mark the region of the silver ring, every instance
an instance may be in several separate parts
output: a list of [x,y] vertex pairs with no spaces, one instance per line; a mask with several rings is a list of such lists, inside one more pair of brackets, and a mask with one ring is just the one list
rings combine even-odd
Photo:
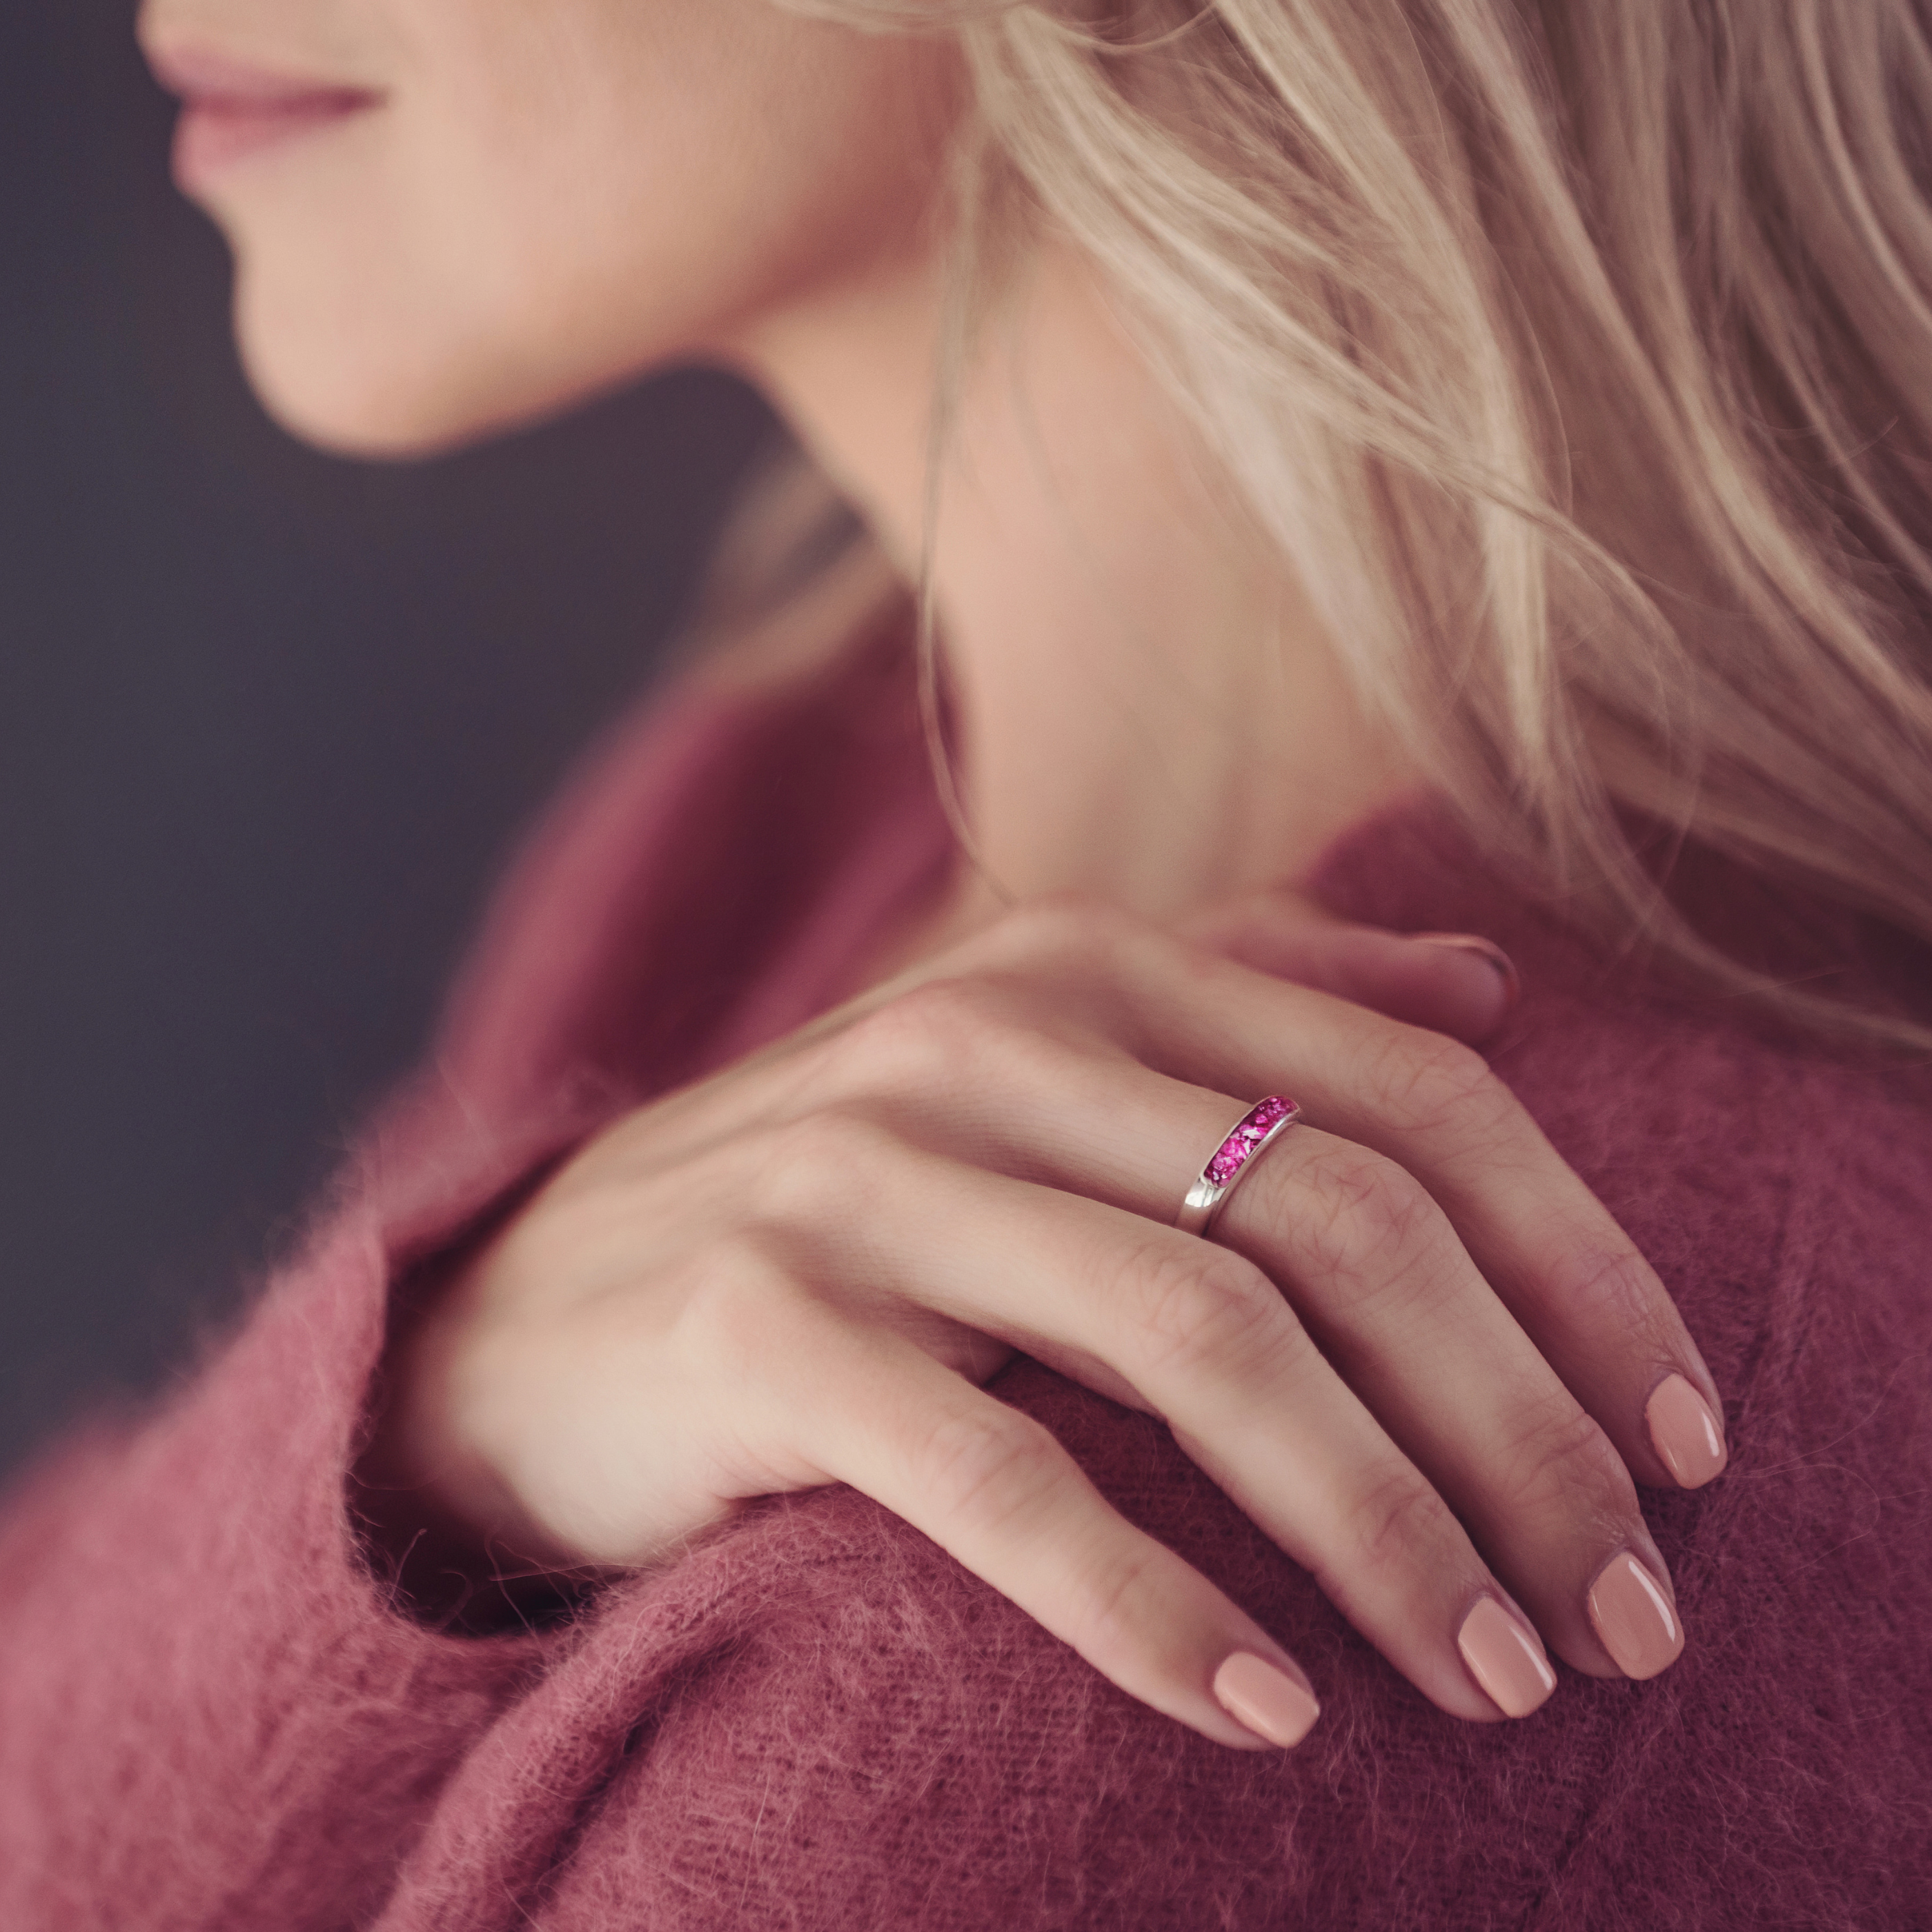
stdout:
[[1248,1111],[1219,1144],[1190,1188],[1173,1225],[1184,1233],[1206,1236],[1232,1190],[1261,1152],[1300,1117],[1298,1105],[1286,1096],[1267,1096]]

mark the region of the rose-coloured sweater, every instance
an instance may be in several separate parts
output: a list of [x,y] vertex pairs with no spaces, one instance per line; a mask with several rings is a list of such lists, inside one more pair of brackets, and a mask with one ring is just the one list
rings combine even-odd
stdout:
[[[529,1624],[485,1600],[439,1624],[364,1534],[353,1475],[394,1299],[432,1258],[592,1123],[801,1022],[848,980],[857,946],[933,882],[946,849],[900,677],[872,664],[812,689],[760,697],[691,683],[620,731],[529,846],[498,904],[427,1072],[379,1120],[304,1247],[200,1376],[145,1418],[100,1424],[50,1458],[0,1514],[0,1926],[8,1932],[663,1932],[1315,1928],[1922,1928],[1932,1922],[1932,1076],[1795,1040],[1598,956],[1418,808],[1363,829],[1330,855],[1320,890],[1341,911],[1397,928],[1479,930],[1515,956],[1527,992],[1494,1063],[1663,1273],[1725,1393],[1732,1464],[1707,1491],[1647,1498],[1689,1632],[1682,1662],[1649,1684],[1563,1678],[1552,1702],[1523,1724],[1467,1726],[1429,1706],[1180,1454],[1163,1428],[1022,1361],[994,1387],[1054,1429],[1118,1504],[1220,1582],[1304,1661],[1325,1708],[1307,1743],[1290,1754],[1228,1751],[1135,1705],[908,1527],[844,1490],[754,1504],[665,1571],[612,1584]],[[1827,948],[1932,1010],[1926,956],[1840,922]],[[1706,906],[1748,940],[1779,914],[1717,884]]]

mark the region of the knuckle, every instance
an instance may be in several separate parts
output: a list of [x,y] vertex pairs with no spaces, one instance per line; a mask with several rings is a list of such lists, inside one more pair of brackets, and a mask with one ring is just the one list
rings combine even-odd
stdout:
[[1633,1250],[1592,1246],[1569,1256],[1556,1268],[1551,1286],[1552,1300],[1574,1326],[1587,1335],[1624,1337],[1661,1337],[1676,1326],[1674,1310],[1648,1263]]
[[1376,1053],[1366,1071],[1363,1086],[1377,1113],[1400,1128],[1422,1132],[1454,1126],[1462,1135],[1487,1126],[1514,1104],[1480,1054],[1460,1042],[1417,1029],[1394,1030]]
[[1149,1637],[1149,1607],[1157,1598],[1162,1580],[1152,1552],[1143,1546],[1109,1553],[1084,1581],[1074,1610],[1073,1628],[1066,1634],[1076,1651],[1101,1669],[1146,1650]]
[[1150,1244],[1128,1262],[1134,1342],[1142,1368],[1157,1376],[1188,1376],[1250,1366],[1278,1342],[1280,1331],[1287,1327],[1286,1305],[1270,1280],[1257,1268],[1230,1252],[1199,1242],[1198,1255],[1179,1241]]
[[995,1530],[1022,1518],[1054,1486],[1061,1472],[1063,1453],[1048,1430],[1029,1417],[995,1403],[992,1412],[950,1415],[938,1422],[919,1446],[916,1460],[921,1484],[943,1516]]
[[1124,909],[1101,898],[1086,894],[1059,893],[1034,901],[1006,914],[995,929],[995,945],[1002,956],[1067,973],[1090,975],[1111,970],[1124,950],[1142,931],[1141,923]]
[[924,981],[860,1016],[829,1045],[835,1071],[848,1090],[894,1091],[940,1076],[968,1063],[984,1043],[992,1015],[983,983],[965,976],[949,976]]
[[830,1044],[832,1093],[841,1095],[906,1095],[1022,1078],[1053,1052],[1053,1041],[1024,987],[997,974],[975,972],[926,980],[861,1016]]
[[1316,1267],[1358,1292],[1411,1279],[1424,1252],[1432,1246],[1440,1230],[1441,1212],[1425,1188],[1399,1164],[1351,1143],[1335,1142],[1304,1162],[1298,1178],[1304,1197],[1288,1221]]
[[1439,1564],[1447,1549],[1463,1541],[1460,1526],[1438,1495],[1412,1466],[1397,1457],[1371,1470],[1348,1509],[1347,1546],[1352,1568],[1376,1578],[1431,1569]]
[[848,1108],[832,1107],[818,1109],[765,1130],[762,1161],[752,1197],[758,1222],[772,1227],[813,1225],[840,1212],[856,1208],[861,1190],[875,1190],[893,1170],[904,1150],[897,1138],[884,1125]]
[[679,1325],[692,1375],[707,1386],[745,1390],[760,1385],[805,1312],[806,1298],[790,1272],[764,1243],[746,1232],[721,1237],[693,1266],[693,1283],[685,1297]]
[[1634,1484],[1615,1447],[1596,1421],[1564,1390],[1528,1402],[1502,1436],[1500,1466],[1505,1472],[1502,1502],[1510,1513],[1528,1516],[1555,1514],[1603,1522],[1627,1522],[1640,1511]]

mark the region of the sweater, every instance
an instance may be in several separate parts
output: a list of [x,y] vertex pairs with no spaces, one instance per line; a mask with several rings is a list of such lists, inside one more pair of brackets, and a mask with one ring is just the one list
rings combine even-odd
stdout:
[[[845,990],[860,947],[933,888],[950,858],[900,660],[884,652],[818,682],[764,693],[694,678],[619,727],[512,866],[422,1072],[380,1113],[290,1257],[198,1372],[147,1413],[104,1418],[43,1460],[0,1512],[0,1925],[8,1932],[496,1932],[1227,1928],[1928,1928],[1932,1907],[1932,1074],[1797,1038],[1596,949],[1548,904],[1497,875],[1436,810],[1418,805],[1355,830],[1327,857],[1316,889],[1338,912],[1400,930],[1480,931],[1514,956],[1526,990],[1492,1064],[1661,1272],[1724,1394],[1732,1464],[1708,1490],[1644,1498],[1688,1631],[1680,1663],[1649,1683],[1575,1675],[1528,1721],[1475,1726],[1430,1706],[1180,1452],[1166,1429],[1021,1359],[992,1387],[1056,1432],[1113,1503],[1218,1582],[1304,1663],[1324,1713],[1292,1753],[1230,1751],[1138,1706],[903,1522],[843,1488],[754,1503],[669,1565],[540,1605],[485,1586],[454,1610],[370,1540],[354,1478],[394,1314],[427,1270],[599,1121],[796,1026]],[[1802,934],[1928,1006],[1932,970],[1902,941],[1806,919]],[[1750,940],[1783,914],[1719,881],[1706,905]]]

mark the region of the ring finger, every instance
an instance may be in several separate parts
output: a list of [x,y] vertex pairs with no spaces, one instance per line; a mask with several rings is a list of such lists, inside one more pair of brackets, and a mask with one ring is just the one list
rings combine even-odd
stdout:
[[[1216,1234],[1286,1292],[1318,1342],[1395,1442],[1450,1504],[1552,1646],[1574,1667],[1598,1676],[1652,1676],[1674,1661],[1684,1640],[1667,1570],[1644,1521],[1634,1485],[1618,1451],[1493,1292],[1427,1191],[1392,1160],[1302,1124],[1276,1141],[1230,1197]],[[1241,1112],[1241,1102],[1149,1070],[1124,1056],[1069,1046],[1015,1081],[1008,1108],[967,1152],[987,1166],[1168,1222],[1197,1163]]]
[[836,1285],[836,1295],[894,1305],[908,1298],[952,1321],[994,1334],[1111,1395],[1127,1394],[1166,1418],[1187,1453],[1280,1546],[1311,1571],[1348,1619],[1441,1708],[1472,1720],[1527,1714],[1555,1685],[1540,1643],[1449,1508],[1316,1347],[1270,1281],[1242,1257],[1094,1201],[932,1157],[878,1129],[857,1128],[838,1166],[864,1180],[862,1192],[831,1225],[863,1228],[861,1239],[828,1247],[824,1231],[777,1230],[808,1278]]

